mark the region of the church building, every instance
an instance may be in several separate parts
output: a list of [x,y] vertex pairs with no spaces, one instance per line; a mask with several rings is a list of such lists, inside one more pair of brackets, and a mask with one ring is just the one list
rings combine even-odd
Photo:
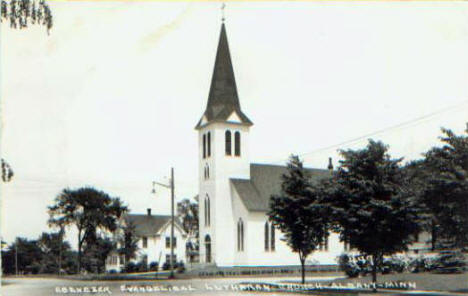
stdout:
[[[281,176],[287,171],[285,166],[259,164],[251,163],[249,157],[249,131],[254,124],[241,109],[228,43],[224,21],[221,29],[212,79],[206,109],[195,128],[199,136],[199,195],[200,262],[208,265],[212,264],[220,267],[227,266],[254,266],[299,265],[298,254],[292,252],[282,239],[283,234],[268,221],[269,202],[271,195],[279,193],[281,188]],[[307,258],[309,263],[318,264],[336,264],[336,259],[344,250],[344,246],[339,240],[338,235],[332,233],[320,249]],[[325,178],[330,176],[332,167],[328,169],[309,169],[311,178]]]

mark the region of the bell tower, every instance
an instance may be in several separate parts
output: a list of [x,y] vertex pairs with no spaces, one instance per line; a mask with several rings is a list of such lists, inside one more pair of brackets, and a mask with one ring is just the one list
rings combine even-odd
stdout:
[[215,264],[219,266],[225,266],[232,265],[234,261],[235,243],[235,229],[237,221],[234,222],[231,195],[230,178],[243,178],[248,179],[250,175],[250,167],[248,146],[249,140],[249,129],[253,124],[247,116],[241,110],[229,48],[225,26],[223,18],[209,94],[206,108],[195,128],[198,132],[199,144],[199,214],[200,246],[200,263]]

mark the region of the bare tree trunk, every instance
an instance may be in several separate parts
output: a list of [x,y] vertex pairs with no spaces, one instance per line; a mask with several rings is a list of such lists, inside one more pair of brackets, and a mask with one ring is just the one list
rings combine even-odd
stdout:
[[79,231],[78,238],[78,274],[81,274],[81,265],[82,249],[82,244],[83,242],[81,236],[81,231]]
[[301,272],[302,284],[305,284],[305,258],[300,257],[301,267]]
[[377,292],[377,273],[378,259],[378,255],[374,254],[372,256],[373,263],[372,266],[372,281],[374,286],[373,288],[373,292]]

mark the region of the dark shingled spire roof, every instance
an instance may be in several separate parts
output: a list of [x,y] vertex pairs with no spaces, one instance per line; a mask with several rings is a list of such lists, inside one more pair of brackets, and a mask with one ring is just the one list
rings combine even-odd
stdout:
[[[226,31],[224,23],[223,22],[221,30],[212,79],[206,110],[195,128],[198,129],[207,124],[213,122],[226,122],[230,115],[234,112],[236,112],[241,122],[240,124],[251,126],[253,124],[241,110],[237,90],[233,68],[230,55]],[[202,121],[204,116],[207,121]]]

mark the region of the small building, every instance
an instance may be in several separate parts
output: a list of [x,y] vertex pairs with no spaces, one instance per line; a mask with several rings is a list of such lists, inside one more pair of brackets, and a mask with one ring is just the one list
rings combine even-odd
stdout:
[[[138,249],[135,258],[130,262],[146,262],[148,267],[153,263],[157,263],[160,270],[165,262],[170,262],[171,246],[170,240],[171,234],[171,216],[163,215],[151,215],[151,209],[147,209],[147,214],[129,214],[125,216],[123,223],[132,223],[135,229],[135,235],[137,238]],[[181,262],[186,263],[186,252],[187,234],[179,221],[175,218],[174,229],[174,258],[173,262]],[[113,271],[120,272],[125,266],[125,258],[116,251],[114,251],[108,257],[106,261],[106,271]],[[121,233],[116,235],[118,237]]]

